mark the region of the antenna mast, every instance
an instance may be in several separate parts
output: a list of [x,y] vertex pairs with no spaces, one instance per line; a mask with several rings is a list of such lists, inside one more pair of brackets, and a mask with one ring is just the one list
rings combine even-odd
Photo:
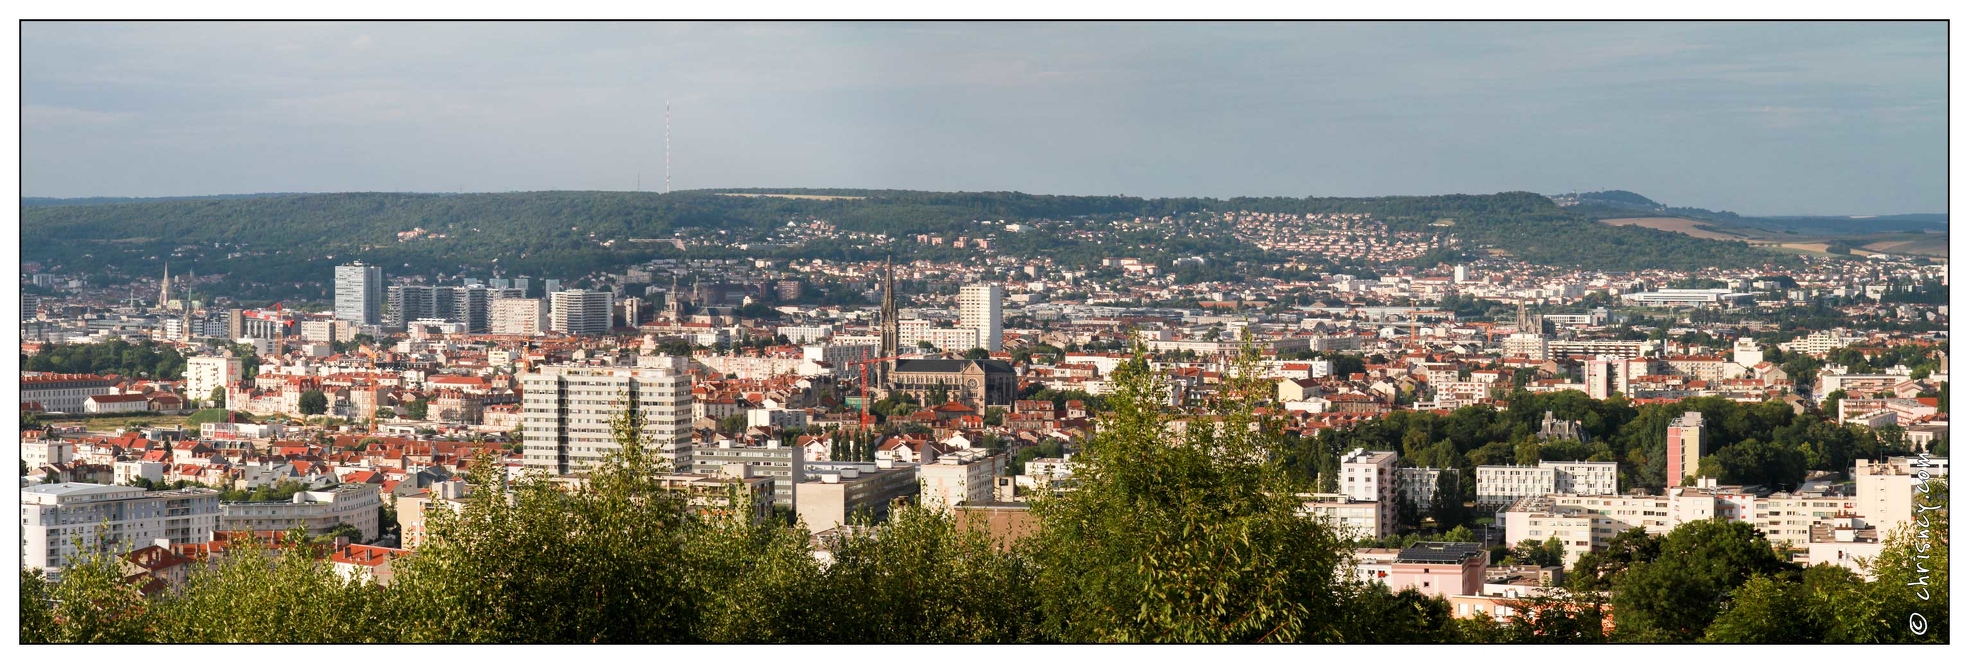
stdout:
[[664,194],[671,193],[671,108],[670,103],[667,99],[665,104],[664,127]]

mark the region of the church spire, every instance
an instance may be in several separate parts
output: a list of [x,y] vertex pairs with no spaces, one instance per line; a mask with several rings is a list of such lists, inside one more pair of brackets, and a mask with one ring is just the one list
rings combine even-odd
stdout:
[[885,277],[880,317],[881,327],[881,349],[882,357],[894,357],[899,355],[899,327],[898,312],[895,296],[895,284],[892,257],[885,260]]
[[680,322],[681,317],[679,283],[677,275],[673,273],[672,284],[667,295],[667,300],[666,304],[667,316],[672,324]]
[[160,295],[156,305],[160,309],[164,308],[167,304],[170,298],[170,278],[168,261],[164,266],[164,272],[160,286]]
[[195,281],[195,270],[190,273],[190,277],[184,281],[183,289],[184,293],[181,321],[181,332],[184,340],[188,343],[193,339],[191,326],[192,320],[192,309],[193,297],[192,288]]

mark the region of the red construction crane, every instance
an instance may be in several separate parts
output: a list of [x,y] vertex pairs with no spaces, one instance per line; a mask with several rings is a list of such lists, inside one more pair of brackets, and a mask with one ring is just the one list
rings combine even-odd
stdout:
[[869,365],[899,359],[901,356],[890,356],[888,357],[873,358],[849,362],[848,364],[859,367],[861,394],[861,407],[862,415],[861,422],[865,423],[868,419],[869,393]]

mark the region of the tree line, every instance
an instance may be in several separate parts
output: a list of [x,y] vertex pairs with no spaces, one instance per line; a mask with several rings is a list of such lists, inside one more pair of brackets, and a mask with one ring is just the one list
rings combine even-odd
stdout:
[[[1039,196],[1010,192],[960,193],[871,191],[856,199],[823,200],[724,196],[703,190],[661,194],[641,192],[540,192],[456,195],[385,193],[296,194],[222,199],[160,200],[91,205],[39,205],[22,208],[23,256],[68,273],[87,274],[101,286],[160,271],[165,256],[197,263],[202,273],[228,277],[209,288],[237,299],[326,299],[326,278],[335,264],[358,259],[385,266],[389,274],[445,274],[492,265],[509,272],[576,277],[666,257],[773,257],[794,259],[871,260],[892,253],[898,257],[952,260],[970,256],[961,250],[901,241],[879,248],[823,238],[797,248],[766,247],[754,252],[698,246],[683,254],[665,244],[620,242],[604,246],[604,239],[669,238],[681,231],[728,230],[731,238],[764,238],[789,220],[827,219],[842,229],[907,238],[923,232],[951,236],[981,233],[980,220],[1077,222],[1243,210],[1300,214],[1366,213],[1388,221],[1390,230],[1445,231],[1430,224],[1449,218],[1467,248],[1495,247],[1532,263],[1614,270],[1778,265],[1795,259],[1738,243],[1706,240],[1651,229],[1601,225],[1532,193],[1364,198],[1145,199],[1124,197]],[[1115,244],[1141,247],[1141,258],[1162,264],[1190,254],[1260,265],[1282,262],[1223,233],[1166,235],[1144,230],[1120,232],[1107,244],[1069,237],[1066,225],[997,235],[1000,254],[1050,257],[1066,265],[1089,265],[1111,255]],[[426,236],[399,241],[396,233],[423,228]]]
[[186,367],[185,359],[175,348],[159,345],[149,339],[133,344],[121,338],[113,338],[102,342],[82,344],[57,343],[46,346],[38,354],[22,356],[22,369],[26,371],[91,374],[116,374],[124,376],[165,380],[181,380]]

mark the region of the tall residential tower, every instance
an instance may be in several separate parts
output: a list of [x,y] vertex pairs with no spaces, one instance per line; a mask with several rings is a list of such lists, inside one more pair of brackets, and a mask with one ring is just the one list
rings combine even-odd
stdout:
[[975,331],[977,335],[977,347],[994,352],[1002,350],[1002,310],[1003,288],[995,284],[981,284],[962,287],[958,297],[961,325]]
[[336,319],[347,321],[357,325],[381,325],[385,298],[383,279],[380,266],[366,265],[359,261],[351,264],[336,266],[335,271],[335,299],[334,314]]

